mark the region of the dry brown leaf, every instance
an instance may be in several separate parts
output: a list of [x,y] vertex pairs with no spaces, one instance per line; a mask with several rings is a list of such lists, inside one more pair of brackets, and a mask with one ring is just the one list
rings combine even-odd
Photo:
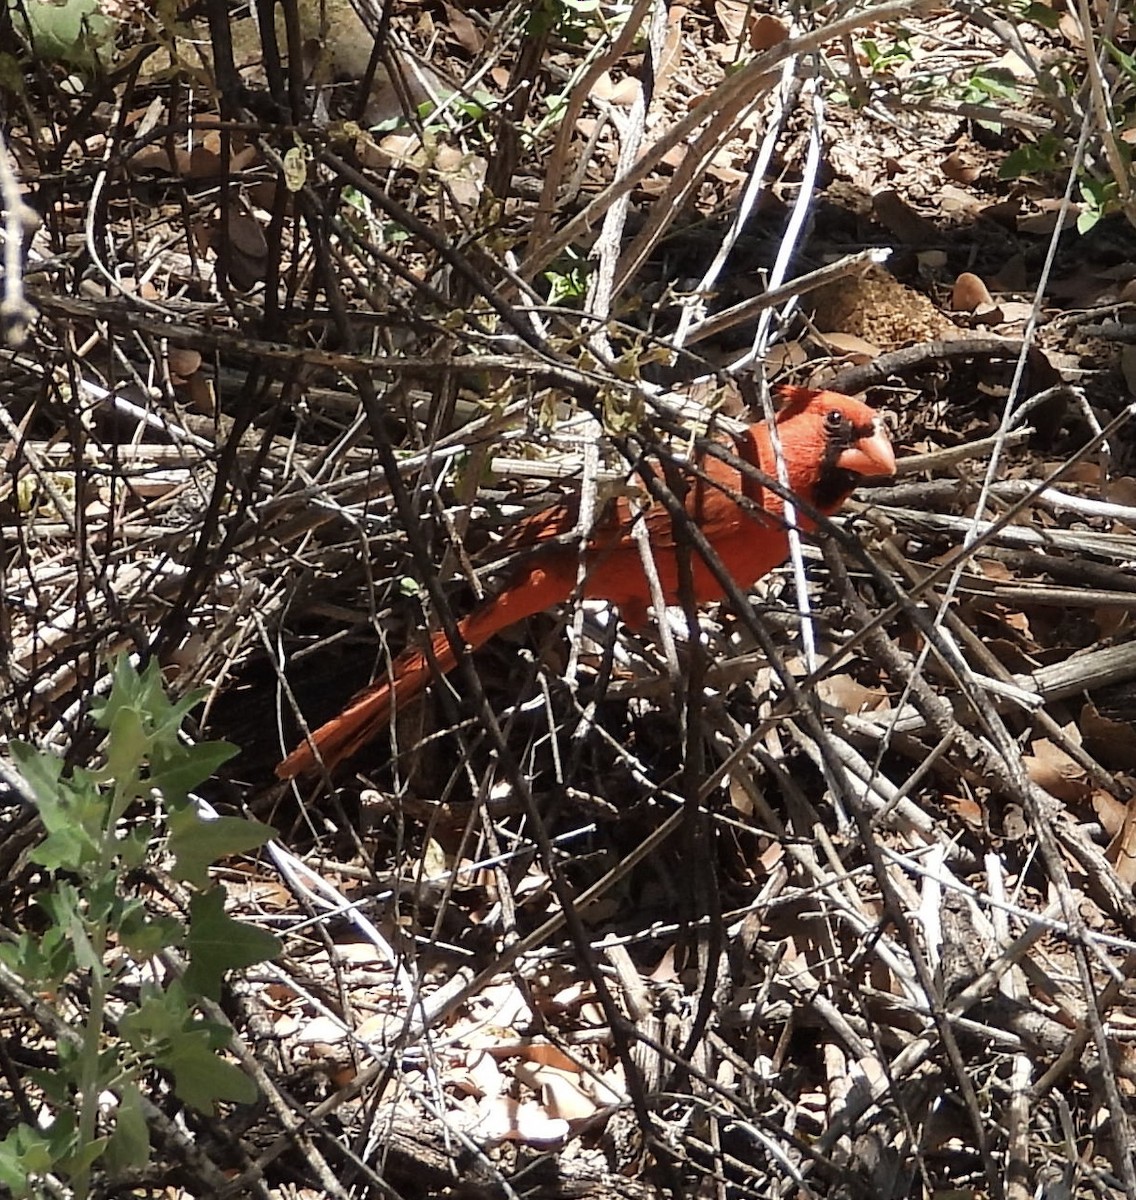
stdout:
[[315,1046],[316,1045],[328,1047],[335,1045],[347,1039],[347,1031],[342,1022],[326,1016],[317,1016],[304,1023],[297,1037],[297,1041],[302,1044]]
[[129,159],[131,166],[138,171],[159,171],[182,176],[189,170],[189,152],[179,148],[175,149],[173,160],[166,145],[148,144],[142,148]]
[[200,415],[215,416],[217,409],[216,394],[212,380],[201,372],[195,372],[179,388],[179,394],[190,409]]
[[[1087,800],[1091,792],[1084,769],[1062,749],[1047,739],[1035,739],[1032,744],[1033,753],[1022,757],[1030,779],[1054,797],[1068,803],[1081,803]],[[1075,729],[1070,726],[1065,730],[1075,735]]]
[[785,860],[786,852],[784,844],[779,841],[773,841],[761,851],[758,857],[758,861],[766,874],[770,874]]
[[628,1098],[625,1077],[622,1067],[618,1064],[597,1077],[589,1073],[581,1077],[581,1084],[585,1090],[601,1106],[612,1106],[626,1103]]
[[779,343],[771,347],[764,360],[771,371],[783,371],[793,367],[799,366],[808,361],[808,352],[798,338],[783,343]]
[[856,365],[870,362],[880,355],[880,348],[875,344],[855,335],[838,332],[823,333],[823,337],[831,350],[844,356]]
[[983,577],[998,582],[1012,582],[1015,578],[1015,572],[1006,564],[996,559],[981,558],[975,560],[974,564],[981,573]]
[[1082,51],[1085,47],[1085,42],[1080,21],[1072,13],[1064,11],[1058,21],[1058,29],[1072,47]]
[[655,77],[655,90],[657,95],[663,93],[682,61],[683,45],[682,28],[684,19],[688,14],[688,10],[684,6],[676,4],[669,9],[666,32]]
[[228,235],[233,249],[250,259],[264,259],[268,253],[268,245],[261,225],[252,215],[235,211],[230,211],[228,223]]
[[1017,79],[1023,81],[1034,81],[1036,77],[1035,72],[1025,60],[1014,51],[1008,50],[991,65],[995,68],[1000,68],[1007,71]]
[[484,38],[474,22],[463,12],[443,0],[443,6],[446,13],[446,23],[458,44],[472,56],[479,55],[484,45]]
[[1092,807],[1109,839],[1114,838],[1123,827],[1131,806],[1121,801],[1104,789],[1098,788],[1093,791],[1091,799]]
[[945,177],[956,183],[968,184],[973,182],[981,173],[981,167],[975,164],[972,158],[956,150],[951,153],[941,162],[940,167]]
[[973,828],[981,830],[984,826],[984,810],[973,798],[944,794],[941,801],[947,809]]
[[480,201],[487,172],[487,160],[478,156],[464,153],[458,147],[446,145],[439,147],[435,160],[435,166],[444,179],[451,194],[458,203],[474,209]]
[[1065,229],[1071,228],[1082,207],[1077,204],[1071,204],[1064,218],[1060,206],[1050,207],[1042,207],[1042,211],[1021,217],[1017,221],[1017,228],[1019,232],[1037,236],[1049,237],[1057,227],[1059,221],[1063,221]]
[[983,280],[976,274],[969,272],[963,272],[956,279],[952,289],[951,308],[956,311],[965,312],[974,312],[981,307],[993,304],[993,299],[989,290]]
[[981,210],[981,203],[972,193],[952,184],[945,184],[939,193],[938,200],[940,209],[944,214],[974,216]]
[[824,702],[834,706],[844,713],[860,713],[876,710],[887,696],[883,688],[872,688],[866,687],[855,680],[848,673],[840,673],[822,679],[817,685],[817,693]]
[[1104,489],[1104,496],[1109,502],[1121,505],[1136,507],[1136,478],[1130,475],[1123,475],[1115,478],[1107,482]]
[[783,22],[771,15],[763,13],[754,14],[750,23],[748,36],[750,45],[753,50],[760,52],[771,48],[785,41],[789,35],[789,29]]
[[648,977],[652,982],[661,983],[672,983],[678,981],[679,973],[676,966],[676,946],[672,943],[665,951],[653,970]]
[[1113,838],[1105,852],[1106,859],[1112,864],[1119,879],[1130,887],[1136,884],[1136,800],[1128,804],[1122,826]]
[[1136,730],[1129,722],[1113,720],[1102,715],[1091,701],[1087,701],[1082,708],[1079,720],[1079,726],[1086,749],[1107,768],[1125,771],[1136,771]]
[[520,1058],[538,1064],[557,1068],[563,1071],[578,1073],[578,1065],[566,1054],[556,1046],[549,1042],[542,1040],[534,1040],[523,1045],[517,1050],[509,1051],[518,1054]]
[[463,1069],[454,1073],[448,1080],[468,1094],[486,1098],[498,1097],[506,1086],[506,1081],[495,1058],[486,1049],[478,1049],[467,1054]]
[[997,323],[1005,325],[1022,325],[1028,320],[1032,313],[1032,305],[1023,301],[999,301],[998,307],[1001,313],[1001,320]]
[[746,0],[716,0],[714,6],[715,14],[721,27],[729,39],[736,44],[742,40],[747,12],[751,11],[751,7]]
[[641,87],[639,81],[632,76],[623,77],[618,83],[614,82],[609,72],[603,71],[592,86],[591,97],[596,101],[609,103],[618,107],[631,107],[639,96]]
[[170,347],[167,356],[167,365],[172,376],[179,380],[186,380],[200,369],[203,360],[200,352],[191,348],[181,347]]
[[917,245],[938,239],[938,233],[933,223],[922,217],[894,189],[885,189],[876,193],[872,198],[873,215],[901,243],[907,245]]
[[553,1067],[522,1063],[516,1069],[516,1078],[539,1095],[541,1105],[548,1116],[568,1121],[588,1119],[595,1115],[597,1106],[588,1094],[584,1092],[579,1083],[579,1071],[565,1071]]
[[1005,200],[979,206],[977,214],[981,219],[990,221],[1011,231],[1016,231],[1021,209],[1021,199],[1015,195]]

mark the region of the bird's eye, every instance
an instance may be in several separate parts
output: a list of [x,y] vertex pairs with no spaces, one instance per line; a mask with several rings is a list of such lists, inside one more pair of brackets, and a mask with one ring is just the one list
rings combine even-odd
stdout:
[[844,415],[839,410],[833,409],[828,412],[826,418],[827,427],[832,430],[839,430],[844,425]]

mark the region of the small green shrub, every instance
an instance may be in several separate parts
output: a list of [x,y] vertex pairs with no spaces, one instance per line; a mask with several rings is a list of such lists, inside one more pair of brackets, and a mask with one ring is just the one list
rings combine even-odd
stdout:
[[[44,1029],[45,1040],[54,1039],[55,1067],[28,1073],[39,1094],[39,1124],[16,1126],[0,1144],[0,1186],[16,1197],[37,1195],[37,1183],[49,1174],[69,1180],[75,1197],[89,1196],[95,1167],[109,1174],[146,1164],[149,1154],[144,1091],[163,1072],[180,1101],[207,1113],[219,1102],[251,1102],[257,1097],[254,1082],[220,1053],[229,1045],[230,1028],[202,1016],[201,1000],[219,998],[225,973],[271,958],[281,949],[277,938],[225,914],[225,888],[208,880],[208,866],[219,858],[256,849],[272,836],[271,828],[245,818],[204,818],[189,794],[236,751],[227,743],[186,744],[180,737],[181,721],[202,696],[168,700],[155,662],[139,675],[125,658],[118,663],[109,697],[95,708],[96,723],[107,732],[104,767],[64,773],[62,759],[17,742],[12,754],[35,799],[46,835],[32,854],[48,881],[35,898],[43,932],[9,931],[0,948],[0,985],[49,997],[59,1025]],[[188,921],[174,909],[158,913],[147,902],[142,867],[157,864],[191,888]],[[127,823],[127,815],[143,805],[158,806],[154,824]],[[181,977],[166,952],[174,950],[187,965]]]

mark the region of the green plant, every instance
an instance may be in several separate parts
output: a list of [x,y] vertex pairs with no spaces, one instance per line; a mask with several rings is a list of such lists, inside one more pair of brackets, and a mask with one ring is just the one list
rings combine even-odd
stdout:
[[552,305],[571,304],[581,302],[586,294],[588,281],[592,268],[588,261],[570,248],[542,274],[549,284],[548,304]]
[[[18,1125],[0,1144],[0,1186],[16,1197],[36,1195],[37,1182],[49,1173],[70,1180],[74,1197],[87,1197],[96,1165],[109,1174],[146,1163],[149,1154],[143,1090],[157,1071],[167,1074],[179,1100],[207,1113],[221,1101],[252,1102],[257,1094],[252,1080],[220,1054],[230,1042],[230,1027],[202,1016],[203,1001],[218,999],[226,972],[274,957],[280,949],[277,938],[226,916],[224,888],[208,880],[208,866],[219,857],[256,849],[271,837],[271,828],[239,817],[205,818],[189,794],[236,751],[228,743],[185,744],[179,726],[201,694],[170,702],[155,662],[139,675],[124,657],[116,666],[110,695],[95,708],[95,723],[107,732],[104,767],[65,772],[61,758],[15,742],[11,752],[35,800],[46,835],[31,856],[44,870],[47,882],[35,898],[42,932],[11,932],[0,948],[0,984],[32,1001],[32,993],[49,994],[57,1023],[44,1031],[54,1042],[55,1066],[27,1074],[39,1093],[39,1123]],[[149,904],[143,867],[158,858],[168,859],[170,875],[190,886],[188,920],[171,905],[161,912]],[[160,816],[154,824],[128,823],[128,815],[153,802]]]
[[860,41],[859,47],[866,60],[868,70],[874,73],[887,74],[900,65],[914,62],[914,57],[909,38],[905,30],[900,29],[893,40],[885,43],[873,38],[865,38]]
[[62,3],[50,3],[46,0],[10,0],[8,5],[14,30],[33,54],[42,61],[57,63],[84,72],[107,66],[113,56],[117,23],[104,14],[98,0],[66,0]]
[[597,30],[603,30],[606,25],[600,0],[540,0],[531,7],[528,19],[528,34],[536,36],[551,32],[569,44],[584,45]]

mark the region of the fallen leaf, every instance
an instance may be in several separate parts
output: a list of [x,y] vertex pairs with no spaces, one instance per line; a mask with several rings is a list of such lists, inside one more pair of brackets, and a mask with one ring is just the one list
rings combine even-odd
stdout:
[[1063,750],[1048,739],[1035,739],[1032,745],[1033,754],[1023,755],[1023,762],[1032,781],[1057,799],[1070,803],[1081,803],[1088,799],[1091,792],[1085,770]]
[[1105,484],[1104,493],[1105,499],[1112,503],[1125,506],[1136,507],[1136,478],[1130,475],[1123,475],[1109,481]]
[[1065,229],[1072,227],[1081,211],[1081,205],[1072,202],[1063,215],[1060,207],[1046,208],[1039,212],[1019,218],[1017,226],[1019,232],[1037,236],[1050,236],[1062,220]]
[[956,150],[947,156],[939,166],[945,177],[956,183],[970,184],[981,174],[981,167],[975,164],[972,159]]
[[539,1083],[539,1096],[545,1111],[550,1117],[570,1121],[587,1120],[596,1114],[597,1107],[594,1101],[567,1075],[552,1068],[542,1068]]
[[953,310],[963,312],[974,312],[981,306],[993,304],[993,299],[983,280],[976,274],[969,272],[963,272],[957,277],[953,286],[950,306]]
[[715,14],[721,27],[729,39],[736,43],[741,41],[744,31],[746,14],[750,11],[750,5],[744,0],[716,0],[714,7]]
[[669,9],[666,32],[655,75],[655,94],[662,94],[681,63],[683,50],[682,24],[689,11],[683,6],[675,4]]
[[335,1045],[347,1039],[347,1031],[342,1021],[335,1020],[329,1017],[317,1016],[304,1024],[296,1039],[299,1043],[310,1045],[319,1044],[329,1046]]
[[1122,826],[1106,849],[1105,857],[1112,864],[1119,879],[1131,888],[1136,882],[1136,800],[1129,803]]
[[996,323],[1014,325],[1023,324],[1032,315],[1032,305],[1022,301],[1002,301],[997,305],[1001,313],[1001,320]]
[[1058,30],[1074,49],[1081,50],[1085,49],[1085,41],[1080,21],[1072,13],[1065,11],[1058,20]]
[[1101,823],[1102,827],[1111,840],[1123,827],[1128,815],[1130,806],[1119,800],[1110,793],[1098,787],[1093,792],[1091,799],[1093,809]]
[[167,355],[167,362],[171,375],[186,380],[200,369],[202,362],[202,356],[200,352],[191,348],[179,347],[171,347]]
[[481,1103],[478,1123],[469,1131],[473,1136],[492,1142],[509,1141],[544,1145],[560,1143],[569,1136],[570,1130],[567,1122],[558,1118],[551,1118],[537,1103],[530,1101],[520,1102],[509,1097],[497,1097]]
[[861,364],[870,362],[880,355],[880,348],[867,340],[852,334],[838,333],[826,333],[822,335],[825,341],[832,350],[848,358],[855,364]]
[[661,983],[672,983],[677,981],[679,976],[675,961],[676,947],[672,942],[667,948],[653,970],[648,977],[652,982]]
[[1103,716],[1090,700],[1082,706],[1078,724],[1087,750],[1107,768],[1125,771],[1136,771],[1136,730],[1129,722],[1116,720]]
[[578,1066],[566,1053],[551,1043],[543,1040],[535,1040],[520,1047],[519,1056],[523,1059],[539,1065],[554,1067],[564,1071],[578,1073]]
[[268,256],[268,244],[260,223],[252,215],[230,210],[228,222],[228,235],[233,249],[251,259],[262,259]]
[[771,48],[785,41],[789,35],[789,29],[783,22],[771,15],[763,13],[758,13],[751,20],[748,37],[750,45],[753,50],[760,52]]
[[609,72],[604,70],[592,85],[591,96],[596,101],[609,103],[618,107],[631,107],[640,94],[641,86],[638,80],[631,76],[625,76],[618,83],[614,82]]
[[897,240],[906,245],[917,245],[938,239],[938,233],[933,223],[922,217],[893,189],[885,189],[872,196],[872,208],[874,217],[888,229]]
[[983,808],[973,798],[943,794],[942,801],[945,807],[972,828],[980,830],[984,827]]
[[469,16],[443,0],[443,6],[446,13],[446,23],[458,44],[472,56],[479,55],[484,45],[484,37]]

